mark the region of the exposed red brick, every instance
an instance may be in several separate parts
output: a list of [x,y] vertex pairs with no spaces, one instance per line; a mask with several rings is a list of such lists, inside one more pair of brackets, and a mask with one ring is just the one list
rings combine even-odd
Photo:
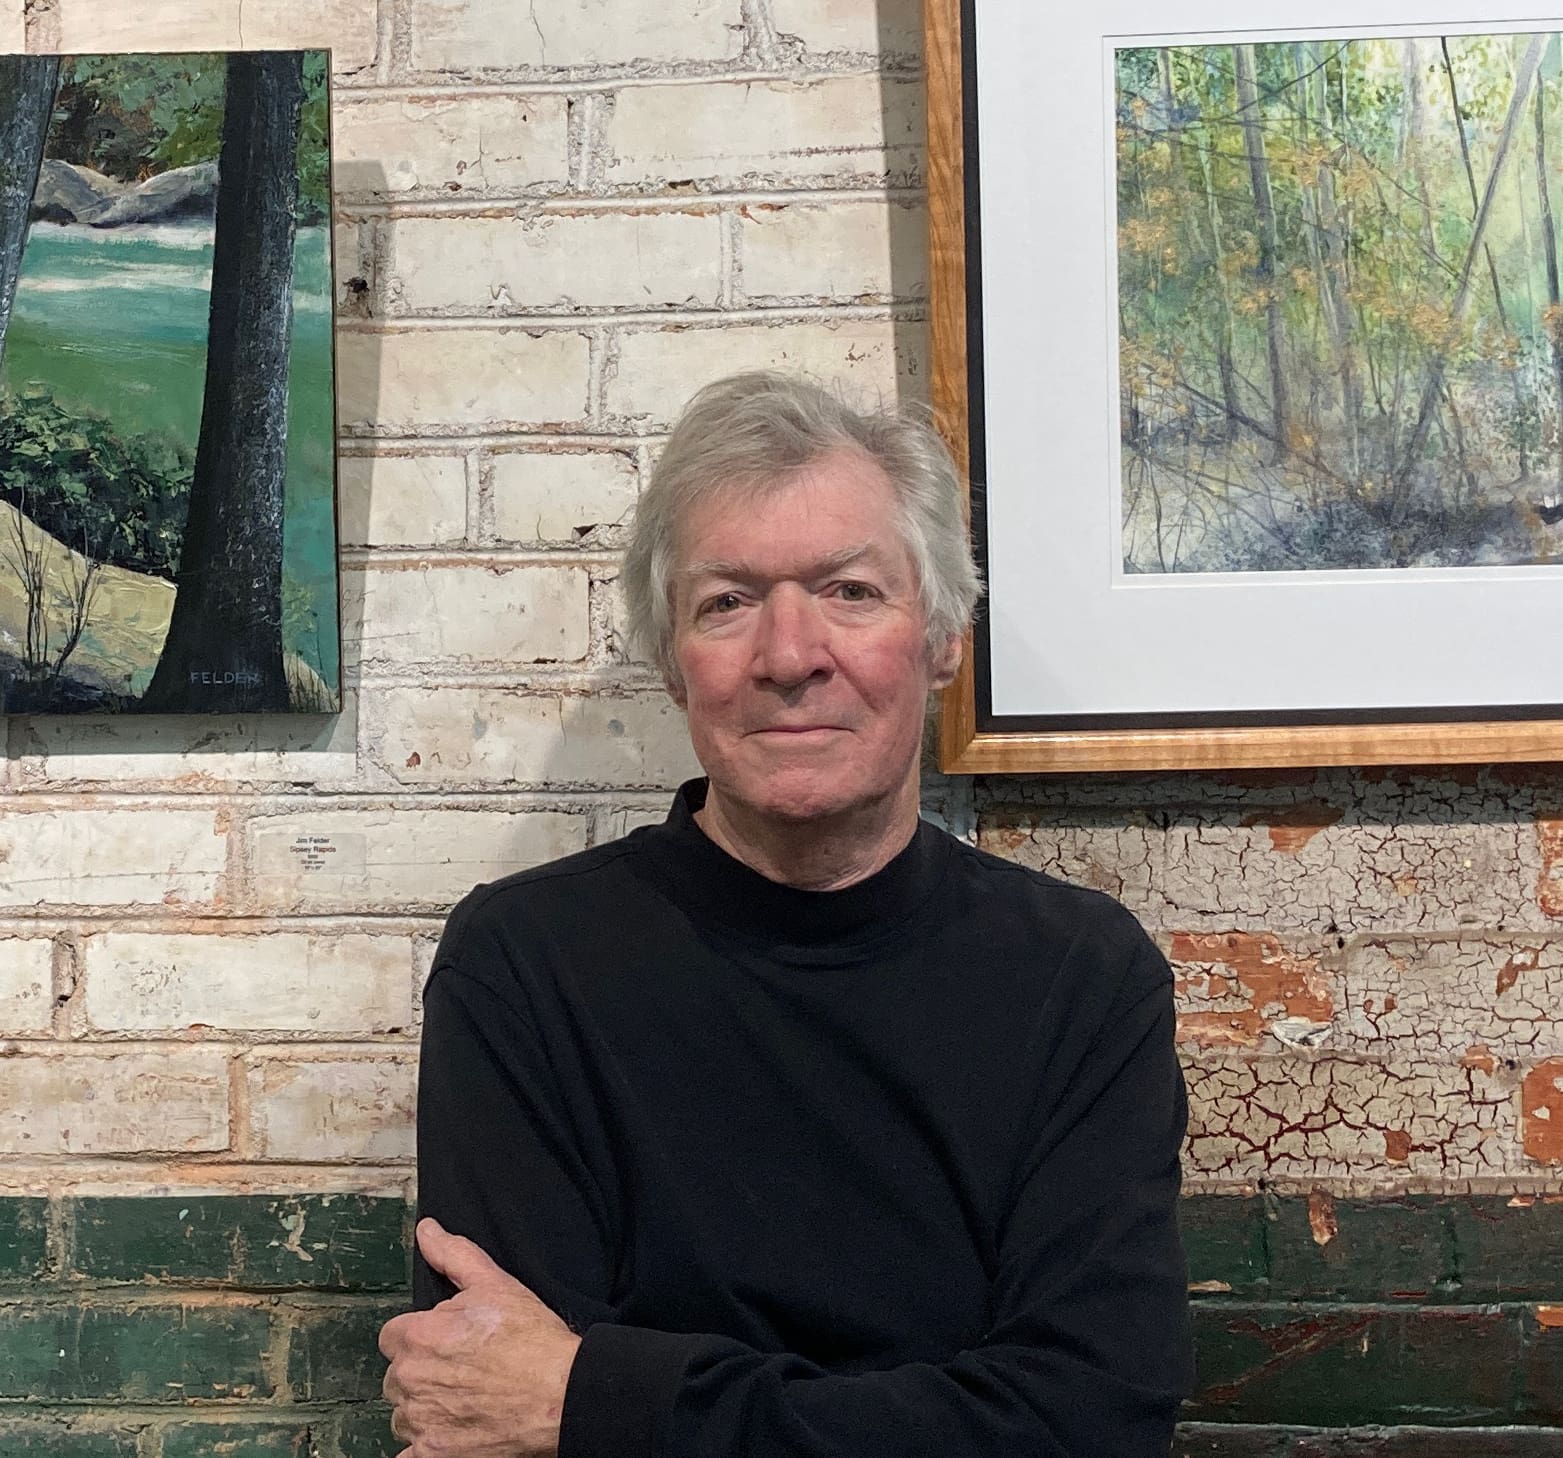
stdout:
[[1412,1146],[1412,1140],[1409,1132],[1401,1129],[1384,1130],[1385,1156],[1389,1163],[1404,1163],[1408,1161]]
[[1542,866],[1537,885],[1537,898],[1544,913],[1549,916],[1563,918],[1563,819],[1539,818],[1537,824],[1542,860]]
[[1315,1191],[1308,1196],[1308,1217],[1313,1240],[1321,1247],[1328,1245],[1338,1234],[1338,1222],[1334,1200],[1327,1192]]
[[1538,1305],[1535,1309],[1535,1314],[1538,1326],[1544,1329],[1552,1330],[1563,1329],[1563,1305]]
[[1524,1150],[1527,1156],[1542,1163],[1555,1164],[1563,1163],[1563,1059],[1552,1059],[1537,1065],[1525,1078],[1522,1087],[1522,1125]]
[[1341,820],[1345,811],[1339,807],[1314,802],[1283,809],[1258,811],[1244,817],[1241,822],[1244,827],[1262,826],[1267,827],[1273,847],[1283,854],[1296,854],[1319,832]]
[[[1174,933],[1170,956],[1178,968],[1176,990],[1180,998],[1191,1002],[1232,998],[1247,1001],[1245,1008],[1185,1011],[1178,1019],[1179,1040],[1210,1046],[1254,1046],[1276,1018],[1301,1018],[1316,1022],[1330,1022],[1335,1011],[1329,976],[1321,970],[1316,959],[1296,956],[1283,950],[1275,936],[1235,932],[1220,934]],[[1187,968],[1190,963],[1222,966],[1230,975]]]
[[1496,1057],[1488,1048],[1479,1044],[1473,1044],[1466,1050],[1461,1059],[1462,1066],[1479,1070],[1486,1073],[1494,1072],[1497,1065]]

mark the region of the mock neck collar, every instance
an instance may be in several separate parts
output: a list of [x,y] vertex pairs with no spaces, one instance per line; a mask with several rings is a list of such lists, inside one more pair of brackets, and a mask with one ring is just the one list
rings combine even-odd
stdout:
[[846,887],[827,891],[805,890],[770,880],[721,848],[702,831],[694,817],[704,804],[709,782],[702,778],[681,785],[665,822],[645,833],[652,861],[670,896],[700,918],[780,954],[790,948],[808,955],[860,952],[878,941],[902,936],[928,904],[946,870],[949,837],[920,819],[907,845],[875,873]]

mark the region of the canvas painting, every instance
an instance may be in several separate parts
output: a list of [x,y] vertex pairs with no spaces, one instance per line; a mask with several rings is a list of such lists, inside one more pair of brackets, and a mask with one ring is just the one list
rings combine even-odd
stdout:
[[0,612],[0,712],[323,713],[339,709],[327,72],[326,52],[248,52],[223,55],[0,56]]
[[1563,215],[1563,83],[1557,34],[1434,35],[1117,48],[1115,52],[1120,527],[1124,571],[1145,574],[1528,567],[1563,562],[1563,309],[1557,228]]

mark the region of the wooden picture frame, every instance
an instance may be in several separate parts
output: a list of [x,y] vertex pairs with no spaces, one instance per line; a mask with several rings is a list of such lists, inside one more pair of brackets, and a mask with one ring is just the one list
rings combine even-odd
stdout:
[[[1563,708],[1452,709],[1362,713],[1168,714],[1169,723],[1089,727],[1078,715],[1054,728],[993,715],[984,691],[986,634],[979,621],[956,682],[942,695],[939,764],[946,773],[989,773],[1223,769],[1400,763],[1427,764],[1563,760]],[[971,41],[976,0],[925,0],[931,283],[931,396],[935,418],[965,477],[981,473],[982,393],[980,348],[971,351],[968,336],[981,330],[981,292],[1006,290],[1006,280],[982,279],[974,257],[979,248],[975,61]],[[985,510],[981,486],[970,501],[982,559]],[[1543,656],[1537,675],[1546,680],[1545,660],[1563,661],[1537,644]],[[1555,702],[1563,702],[1563,686],[1548,685]],[[1005,9],[989,0],[986,17]]]

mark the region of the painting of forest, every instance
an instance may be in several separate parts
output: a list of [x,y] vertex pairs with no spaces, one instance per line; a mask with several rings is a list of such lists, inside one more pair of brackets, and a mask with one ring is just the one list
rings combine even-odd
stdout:
[[0,58],[0,712],[334,712],[339,706],[329,194],[327,56],[323,51]]
[[1115,103],[1122,564],[1128,573],[1184,573],[1521,566],[1563,562],[1563,314],[1557,225],[1563,204],[1563,78],[1558,35],[1469,34],[1118,49]]

